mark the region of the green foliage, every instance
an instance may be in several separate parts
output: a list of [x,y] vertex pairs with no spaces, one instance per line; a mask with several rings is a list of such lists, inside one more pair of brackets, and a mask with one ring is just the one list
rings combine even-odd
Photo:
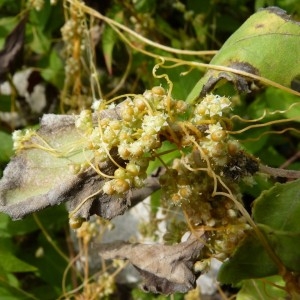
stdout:
[[[271,248],[266,249],[255,236],[251,235],[247,237],[243,243],[229,260],[224,263],[219,274],[219,281],[226,283],[231,283],[236,284],[245,279],[260,278],[277,274],[279,268],[286,268],[291,271],[299,272],[299,260],[300,254],[299,235],[300,233],[298,220],[300,211],[299,180],[295,180],[284,184],[277,183],[275,186],[265,191],[254,201],[253,212],[253,218],[266,238]],[[275,263],[270,255],[270,250],[280,260]]]
[[284,283],[280,276],[273,276],[271,277],[267,277],[263,279],[259,279],[255,280],[253,279],[244,281],[242,288],[237,295],[237,300],[255,300],[276,299],[281,300],[286,299],[287,295],[283,288],[281,289],[277,287],[283,287]]
[[276,266],[260,242],[255,236],[251,235],[245,239],[242,245],[239,246],[233,256],[227,261],[223,264],[218,275],[218,279],[223,283],[232,284],[236,284],[245,279],[258,278],[270,276],[276,274],[277,270]]
[[[260,225],[270,243],[273,250],[287,268],[293,271],[299,272],[299,260],[300,254],[299,235],[300,233],[298,220],[300,212],[300,200],[299,187],[300,179],[283,184],[277,184],[269,190],[262,193],[254,202],[253,213],[253,217],[256,223]],[[267,210],[268,214],[265,213]]]
[[0,131],[0,139],[2,142],[0,153],[0,163],[7,162],[13,154],[12,147],[13,144],[11,135],[8,134]]
[[[8,297],[7,299],[44,299],[53,299],[59,297],[61,293],[60,291],[63,274],[68,262],[56,251],[45,237],[44,234],[36,220],[40,220],[47,229],[47,234],[55,237],[55,243],[61,243],[62,248],[64,248],[64,242],[60,240],[59,236],[66,221],[66,213],[64,207],[55,207],[37,214],[35,217],[31,216],[23,220],[14,222],[6,215],[0,213],[0,279],[0,289],[1,297]],[[46,295],[42,290],[50,286],[52,287]]]

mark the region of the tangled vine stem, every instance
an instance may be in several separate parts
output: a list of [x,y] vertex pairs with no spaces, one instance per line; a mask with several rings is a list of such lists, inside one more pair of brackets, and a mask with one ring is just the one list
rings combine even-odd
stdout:
[[[180,54],[187,55],[196,55],[200,56],[209,55],[215,55],[218,51],[193,51],[176,49],[171,47],[164,46],[154,42],[144,37],[125,26],[105,16],[91,8],[82,3],[72,0],[66,0],[71,4],[80,8],[84,12],[93,16],[103,21],[113,28],[113,29],[126,44],[131,48],[146,55],[156,58],[162,58],[162,57],[150,52],[135,46],[134,44],[129,41],[121,31],[122,31],[155,48],[163,50],[170,53]],[[194,61],[186,61],[172,57],[163,57],[167,61],[173,62],[197,68],[203,68],[212,69],[218,71],[223,71],[232,73],[256,80],[266,85],[272,86],[280,89],[294,95],[300,96],[300,92],[289,88],[278,83],[268,79],[245,71],[239,70],[229,67],[217,65],[196,62]],[[198,99],[192,99],[193,102]]]
[[[159,68],[169,69],[185,65],[191,68],[205,68],[237,74],[253,79],[299,96],[300,93],[265,78],[243,71],[227,67],[184,60],[172,57],[161,56],[140,48],[132,43],[128,35],[137,39],[147,45],[171,53],[185,55],[214,55],[216,51],[185,51],[164,46],[147,39],[125,26],[74,0],[66,0],[79,10],[103,21],[115,31],[127,47],[159,60],[153,69],[153,78],[164,78],[167,82],[169,89],[165,90],[159,85],[141,95],[129,94],[116,97],[110,100],[95,100],[92,107],[96,115],[116,105],[112,103],[119,98],[125,98],[119,107],[118,117],[99,118],[95,123],[92,111],[88,110],[82,111],[75,121],[75,127],[82,139],[79,142],[85,157],[85,162],[74,167],[80,172],[90,168],[103,179],[103,186],[97,191],[83,199],[70,213],[70,225],[77,229],[84,221],[77,214],[86,202],[101,194],[117,199],[124,197],[133,189],[147,188],[151,191],[162,188],[162,202],[181,208],[191,232],[200,228],[213,232],[205,243],[210,252],[210,257],[214,256],[223,259],[229,257],[251,227],[277,267],[280,274],[284,276],[289,273],[263,233],[242,204],[239,188],[236,183],[259,170],[272,176],[293,179],[300,178],[300,171],[272,168],[258,163],[239,148],[239,142],[233,140],[231,135],[239,134],[251,129],[296,120],[290,119],[272,121],[260,124],[253,124],[240,130],[232,131],[228,123],[234,119],[247,123],[254,123],[262,120],[266,114],[255,120],[245,120],[238,116],[234,116],[228,119],[232,104],[229,98],[210,94],[201,99],[197,97],[189,102],[172,98],[173,83],[166,74],[156,74]],[[152,179],[150,188],[145,186],[149,162],[155,159],[159,160],[165,171],[159,178]],[[60,157],[78,150],[74,145],[65,154],[53,148],[44,140],[36,135],[38,142],[29,146],[48,152],[54,156]],[[163,161],[161,146],[166,141],[175,146],[179,158],[173,158],[173,164],[169,165]],[[129,73],[132,57],[129,50],[129,61],[125,72],[119,85],[105,97],[108,97],[122,86]],[[100,162],[110,161],[113,167],[108,174],[101,170]],[[33,133],[28,130],[28,136],[15,136],[21,147]],[[138,194],[132,197],[132,206],[143,199]],[[86,276],[83,284],[88,282],[88,266],[86,261]],[[92,152],[92,159],[85,155],[87,151]],[[91,62],[92,78],[96,73]],[[269,114],[282,113],[286,111],[276,111]],[[80,85],[80,81],[75,81],[76,87]],[[100,85],[97,93],[101,95]],[[80,58],[79,52],[75,57]],[[94,89],[92,95],[97,94]],[[121,163],[116,159],[121,158]],[[81,289],[83,285],[76,288]]]
[[186,50],[178,49],[171,47],[165,46],[148,39],[144,37],[127,27],[105,16],[91,8],[87,6],[83,3],[79,3],[78,1],[71,0],[67,0],[69,3],[79,7],[84,11],[89,14],[99,18],[111,26],[114,26],[133,36],[144,43],[167,52],[186,55],[214,55],[218,52],[215,50],[200,51]]

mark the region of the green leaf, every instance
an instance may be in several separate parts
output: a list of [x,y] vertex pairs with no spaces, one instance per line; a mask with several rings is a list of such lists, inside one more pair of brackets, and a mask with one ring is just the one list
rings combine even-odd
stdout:
[[5,238],[10,237],[10,235],[7,231],[7,226],[10,220],[9,216],[6,215],[2,213],[0,213],[0,240],[1,238]]
[[1,266],[8,272],[27,272],[36,271],[36,268],[33,266],[19,259],[10,253],[2,253],[4,252],[0,253]]
[[6,239],[1,239],[0,252],[0,267],[5,270],[5,271],[10,273],[19,272],[29,272],[36,271],[35,267],[23,261],[18,258],[12,253],[10,249],[8,249],[6,245],[5,245],[7,241]]
[[[164,163],[168,164],[174,160],[175,158],[179,156],[179,152],[174,148],[174,145],[168,142],[164,142],[161,148],[160,149],[160,153],[165,153],[163,152],[167,153],[163,155],[160,155],[160,158],[163,159]],[[161,161],[158,159],[153,160],[155,161],[150,161],[149,168],[148,166],[147,172],[149,175],[153,172],[158,168],[161,167]]]
[[[286,267],[293,271],[300,272],[300,229],[299,225],[300,211],[300,191],[299,189],[300,179],[283,184],[277,184],[268,190],[263,192],[254,202],[253,211],[253,218],[265,235],[269,242],[272,249]],[[231,258],[222,265],[219,275],[219,280],[224,283],[237,283],[242,280],[269,276],[277,274],[277,268],[260,242],[255,236],[250,235],[244,241]]]
[[258,227],[262,229],[271,245],[272,248],[275,253],[280,259],[283,264],[291,271],[300,272],[300,229],[298,233],[295,233],[288,231],[273,230],[273,229],[267,226],[261,225]]
[[13,144],[11,135],[4,132],[0,131],[0,142],[1,140],[0,149],[0,162],[7,162],[13,154]]
[[134,2],[134,6],[135,10],[139,13],[147,13],[149,14],[155,11],[156,5],[156,0],[141,0]]
[[106,26],[102,36],[102,48],[106,65],[106,66],[108,70],[109,74],[112,74],[112,58],[113,50],[117,40],[117,36],[113,29],[111,27],[107,26]]
[[248,279],[259,278],[273,275],[277,274],[277,267],[271,259],[266,251],[263,247],[258,239],[253,235],[249,235],[244,241],[242,245],[238,247],[233,256],[228,260],[223,263],[220,270],[218,275],[218,279],[221,283],[230,284],[238,284],[241,280]]
[[[265,147],[261,148],[259,152],[256,152],[257,157],[259,157],[261,162],[262,162],[273,167],[278,167],[283,164],[286,160],[286,158],[277,151],[274,146],[269,146],[273,144],[272,141],[273,140],[269,138],[267,141],[269,143],[266,143]],[[282,136],[276,136],[276,138],[279,142],[280,141]],[[281,144],[285,144],[284,142]]]
[[[172,82],[173,82],[173,86],[172,95],[174,98],[181,99],[186,99],[189,93],[193,87],[196,83],[198,79],[202,74],[200,71],[195,69],[191,71],[191,72],[184,76],[183,73],[188,71],[188,69],[183,67],[178,67],[175,72],[171,69],[172,70],[165,69],[167,70],[162,71],[167,74]],[[163,72],[159,71],[157,72],[161,73]]]
[[300,121],[300,112],[299,97],[295,95],[289,94],[279,89],[273,88],[274,87],[269,87],[263,95],[262,97],[258,97],[258,101],[260,101],[266,104],[266,108],[270,111],[282,111],[281,115],[280,114],[276,115],[278,119],[278,116],[284,116],[286,118],[293,118],[298,121]]
[[0,94],[0,111],[3,112],[11,112],[12,105],[11,104],[11,100],[12,96],[10,95],[6,95],[2,94],[1,96]]
[[15,17],[5,17],[1,16],[0,21],[0,48],[2,49],[5,43],[5,39],[8,34],[13,30],[18,23],[18,19]]
[[2,285],[0,282],[0,290],[1,300],[21,300],[36,299],[32,297],[30,297],[24,293],[23,294],[21,290],[18,290],[13,287],[8,286],[2,287]]
[[283,279],[279,276],[274,276],[266,278],[253,280],[255,279],[247,280],[243,281],[241,290],[237,293],[236,300],[272,300],[276,299],[278,300],[282,300],[286,299],[287,295],[284,289],[277,288],[280,286],[284,287],[284,283]]
[[[118,41],[118,37],[113,28],[107,25],[104,30],[102,36],[102,49],[104,56],[105,61],[109,74],[112,74],[113,51],[117,41]],[[120,11],[114,15],[114,20],[118,22],[122,23],[123,17],[123,13],[124,12]]]
[[30,43],[30,47],[32,51],[36,52],[38,54],[45,54],[50,48],[51,43],[50,38],[50,37],[45,34],[41,29],[42,28],[32,26],[31,28],[32,30],[32,42]]
[[[38,237],[38,244],[42,250],[42,254],[37,257],[33,252],[34,251],[29,251],[23,254],[22,258],[33,265],[38,269],[38,273],[39,277],[52,286],[54,291],[59,291],[61,286],[62,279],[64,275],[64,272],[68,264],[68,262],[63,258],[60,255],[49,243],[44,235],[40,234]],[[58,244],[60,239],[56,238],[55,242]],[[55,296],[53,299],[57,299]]]
[[[67,224],[68,219],[68,215],[65,206],[53,206],[55,207],[50,207],[36,213],[36,216],[43,222],[43,226],[49,230],[58,229]],[[29,216],[21,220],[13,221],[8,216],[4,215],[9,218],[8,222],[7,222],[5,230],[7,234],[11,236],[28,234],[39,229],[39,227],[36,222],[33,216]],[[1,233],[1,222],[0,224],[0,235]],[[0,216],[1,217],[2,213]]]
[[253,212],[253,217],[256,223],[267,225],[274,230],[289,231],[293,233],[297,233],[300,232],[299,220],[300,216],[300,179],[294,181],[283,184],[277,184],[270,189],[264,192],[254,201]]
[[23,300],[36,299],[34,296],[25,291],[20,288],[20,284],[17,278],[13,274],[9,273],[2,269],[1,265],[0,267],[0,290],[1,300]]
[[265,127],[258,128],[254,128],[238,136],[238,138],[245,149],[249,152],[253,154],[255,154],[259,151],[264,149],[268,143],[269,137],[267,133],[270,129],[270,127],[268,126],[263,126]]
[[[48,22],[49,22],[49,17],[50,19],[52,8],[55,6],[50,5],[50,1],[44,1],[44,4],[42,9],[38,11],[34,9],[30,10],[30,15],[29,17],[30,23],[34,25],[34,26],[38,26],[41,30],[45,31],[45,28]],[[57,19],[53,19],[52,18],[51,23],[53,23],[57,22]]]
[[56,49],[52,49],[52,50],[49,55],[45,57],[45,58],[41,63],[42,70],[41,71],[41,75],[46,81],[51,83],[58,88],[61,89],[63,88],[64,80],[64,67],[63,62],[61,58],[57,52]]
[[264,192],[254,201],[253,212],[253,217],[256,223],[260,224],[260,228],[263,230],[275,253],[289,270],[300,271],[300,228],[299,224],[300,212],[300,188],[299,190],[300,179],[283,184],[277,184],[269,190]]
[[267,177],[263,174],[255,174],[253,177],[255,183],[254,185],[250,185],[242,182],[240,183],[241,191],[244,195],[251,195],[253,198],[254,199],[258,197],[262,191],[268,189],[272,187],[274,183],[273,182],[269,177]]
[[[291,87],[292,82],[300,73],[300,65],[296,63],[300,55],[300,23],[291,20],[283,10],[274,7],[270,7],[254,14],[227,40],[218,53],[210,62],[211,65],[225,66],[261,76],[287,87]],[[196,85],[189,96],[189,102],[198,97],[200,93],[203,95],[212,91],[219,81],[224,80],[233,82],[240,92],[250,92],[250,85],[244,77],[229,72],[213,70],[211,68],[200,81]]]

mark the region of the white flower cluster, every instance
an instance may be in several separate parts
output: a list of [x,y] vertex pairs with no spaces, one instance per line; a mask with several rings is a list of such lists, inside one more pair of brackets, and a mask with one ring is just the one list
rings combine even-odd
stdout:
[[226,163],[227,152],[228,134],[225,127],[225,130],[221,124],[223,124],[221,121],[224,113],[228,112],[231,106],[231,102],[228,98],[217,95],[210,94],[203,98],[203,99],[200,103],[196,105],[194,111],[191,121],[195,126],[200,126],[202,125],[208,127],[203,133],[206,136],[199,141],[200,148],[201,147],[206,155],[213,160],[215,164],[221,166]]
[[[104,272],[99,276],[98,281],[99,289],[100,287],[98,294],[100,298],[105,298],[114,293],[115,289],[116,289],[115,284],[115,279],[113,275],[108,273],[109,272]],[[97,292],[97,287],[96,290]]]
[[[216,165],[224,165],[226,162],[228,134],[222,126],[221,118],[224,111],[230,107],[231,103],[228,98],[212,95],[205,97],[201,103],[195,105],[194,109],[183,101],[176,101],[169,96],[162,87],[156,86],[141,95],[136,95],[126,98],[118,107],[120,119],[108,116],[93,122],[93,113],[89,110],[84,110],[75,121],[75,125],[87,141],[87,150],[93,151],[95,165],[111,159],[111,151],[117,151],[118,157],[125,162],[125,167],[118,166],[114,174],[113,179],[106,182],[103,187],[103,191],[107,194],[121,194],[135,187],[141,187],[146,176],[146,172],[149,162],[152,158],[151,154],[162,145],[163,139],[174,143],[179,147],[189,147],[195,142],[199,145],[207,157],[213,160]],[[110,108],[103,100],[95,100],[92,107],[95,113]],[[190,191],[184,187],[180,191],[180,198],[189,198]],[[201,131],[198,126],[202,126]]]
[[218,121],[216,124],[209,124],[208,129],[204,132],[207,133],[206,138],[201,141],[200,144],[201,147],[204,151],[207,156],[213,159],[214,162],[218,165],[223,165],[226,163],[227,159],[227,150],[228,152],[227,145],[228,137],[227,133],[220,124]]
[[[75,127],[87,133],[88,134],[92,133],[91,132],[92,126],[92,114],[90,110],[83,110],[80,114],[78,118],[76,119],[75,123]],[[87,130],[90,132],[86,132]]]
[[159,115],[145,115],[142,125],[143,133],[145,135],[150,134],[157,134],[163,127],[168,125],[168,123],[166,121],[168,117],[166,114],[161,114]]
[[195,112],[194,120],[196,123],[208,118],[215,117],[221,117],[224,112],[229,109],[231,105],[231,101],[227,98],[218,95],[208,94],[195,108],[194,114]]
[[[176,106],[175,100],[169,99],[162,87],[155,87],[151,90],[147,90],[143,95],[136,95],[133,97],[127,97],[118,108],[120,119],[116,119],[115,116],[103,118],[93,122],[93,116],[91,110],[86,110],[82,111],[75,121],[75,126],[87,141],[87,149],[93,151],[96,164],[107,161],[111,159],[110,154],[113,149],[117,150],[118,156],[123,160],[127,162],[126,166],[117,168],[114,174],[114,179],[106,182],[103,187],[103,191],[108,194],[121,194],[133,187],[141,187],[146,177],[146,172],[151,156],[151,152],[161,146],[161,139],[159,136],[164,129],[168,127],[168,120],[169,116],[166,112],[166,105],[175,106],[172,108],[174,112],[182,110],[182,101]],[[91,108],[97,113],[102,110],[111,108],[111,105],[106,105],[104,100],[95,100]]]
[[101,110],[101,108],[105,106],[105,101],[102,99],[95,99],[92,104],[91,108],[93,111],[97,111]]

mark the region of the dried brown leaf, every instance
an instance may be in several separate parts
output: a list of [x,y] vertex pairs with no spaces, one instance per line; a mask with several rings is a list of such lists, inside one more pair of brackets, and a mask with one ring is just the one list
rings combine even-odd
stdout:
[[203,242],[204,238],[203,235],[201,238],[193,237],[187,241],[175,245],[145,244],[133,244],[122,241],[116,241],[112,243],[102,244],[95,246],[99,251],[99,254],[105,259],[124,259],[129,260],[132,265],[136,268],[143,278],[143,289],[155,293],[170,294],[178,292],[183,293],[187,292],[195,287],[197,277],[193,270],[193,266],[200,254],[201,250],[204,246]]

